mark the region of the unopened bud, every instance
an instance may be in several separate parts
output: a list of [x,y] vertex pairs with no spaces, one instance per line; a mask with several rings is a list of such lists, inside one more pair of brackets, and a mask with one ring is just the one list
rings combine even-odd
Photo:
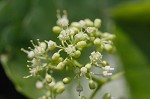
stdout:
[[61,27],[57,26],[54,26],[52,30],[54,31],[52,32],[59,34],[61,31],[62,30]]
[[54,89],[55,92],[60,94],[60,93],[64,92],[65,88],[64,84],[62,84],[64,83],[60,81],[55,84]]
[[102,66],[106,66],[109,65],[107,61],[103,61],[101,62]]
[[101,20],[99,19],[95,19],[94,22],[94,26],[98,28],[101,26]]
[[100,38],[96,38],[94,41],[94,45],[99,46],[101,45],[101,41]]
[[111,99],[111,94],[109,93],[105,93],[102,98],[103,99]]
[[48,84],[49,88],[51,88],[51,89],[55,86],[55,82],[53,80],[52,82]]
[[104,48],[106,51],[111,53],[113,49],[112,45],[108,44],[106,44],[105,43]]
[[34,51],[29,51],[28,54],[28,58],[33,58],[35,55]]
[[58,60],[60,56],[60,54],[58,53],[54,53],[52,57],[52,60]]
[[71,80],[71,78],[69,77],[65,77],[63,80],[64,85],[65,84],[68,84]]
[[92,65],[90,64],[86,64],[85,66],[88,70],[91,69]]
[[91,89],[95,89],[96,87],[95,82],[93,80],[89,80],[89,88]]
[[59,70],[62,70],[64,68],[65,64],[62,62],[60,62],[57,66],[56,68]]
[[80,29],[81,27],[80,23],[76,22],[72,22],[71,25],[72,27],[76,27],[76,28]]
[[80,48],[82,49],[83,48],[87,45],[86,41],[79,41],[77,44],[77,48],[81,49]]
[[80,99],[86,99],[86,97],[85,96],[81,96]]
[[43,86],[43,82],[41,81],[37,81],[36,84],[36,88],[41,89]]
[[93,22],[89,19],[86,19],[84,20],[87,27],[93,26]]
[[48,44],[48,49],[51,50],[55,49],[56,45],[56,42],[55,42],[51,40],[50,41],[46,41]]
[[47,73],[45,78],[48,83],[51,83],[52,82],[52,78],[51,75],[48,74]]
[[78,50],[73,53],[75,53],[74,57],[77,58],[81,55],[81,52]]

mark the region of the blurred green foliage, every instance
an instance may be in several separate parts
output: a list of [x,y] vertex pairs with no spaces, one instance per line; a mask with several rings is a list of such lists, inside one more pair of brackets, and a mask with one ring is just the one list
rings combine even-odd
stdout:
[[69,15],[69,19],[72,21],[77,21],[80,19],[88,18],[92,19],[97,18],[101,18],[103,22],[102,31],[108,31],[116,33],[118,39],[116,43],[117,48],[119,57],[120,57],[124,67],[126,79],[127,79],[131,92],[131,99],[146,99],[150,98],[150,78],[149,80],[150,74],[150,40],[149,41],[150,33],[150,4],[149,0],[1,0],[0,3],[0,46],[1,62],[8,76],[15,85],[17,90],[21,92],[25,95],[30,98],[35,99],[40,96],[43,92],[36,90],[34,86],[34,80],[36,80],[32,78],[28,79],[23,79],[23,76],[27,76],[28,72],[26,65],[26,56],[20,50],[20,48],[26,48],[31,45],[29,41],[31,39],[36,40],[38,37],[40,40],[51,39],[57,41],[53,38],[57,36],[51,32],[52,26],[54,26],[56,21],[56,10],[58,9],[62,10],[66,9]]

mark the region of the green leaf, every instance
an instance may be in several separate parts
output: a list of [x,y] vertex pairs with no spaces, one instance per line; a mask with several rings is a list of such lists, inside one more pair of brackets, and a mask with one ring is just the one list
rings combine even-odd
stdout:
[[26,61],[25,58],[23,60],[22,57],[23,55],[24,57],[26,56],[20,53],[17,53],[16,55],[12,57],[10,54],[5,54],[1,55],[0,59],[3,66],[7,75],[9,76],[10,80],[14,83],[17,90],[26,96],[31,99],[33,99],[37,98],[43,94],[44,93],[40,91],[35,88],[35,80],[36,80],[35,78],[31,78],[27,79],[23,78],[23,77],[28,75],[29,74],[27,68],[26,66],[25,68],[25,62],[23,61]]
[[132,38],[131,38],[124,32],[118,27],[116,30],[117,36],[117,49],[124,66],[125,71],[125,75],[127,80],[130,87],[131,95],[132,98],[130,99],[148,99],[150,96],[150,79],[149,80],[150,74],[150,64],[147,59],[138,47],[133,43]]
[[[104,5],[107,3],[105,0],[88,0],[90,1],[84,0],[71,1],[69,0],[17,0],[3,0],[1,1],[0,2],[0,46],[1,62],[2,63],[6,73],[10,79],[14,84],[15,85],[17,90],[28,97],[29,98],[35,99],[40,96],[41,96],[43,92],[39,91],[40,90],[35,89],[35,79],[31,78],[27,79],[22,78],[27,75],[28,75],[28,70],[26,66],[26,56],[20,50],[20,48],[27,48],[27,46],[31,46],[29,42],[30,39],[41,39],[41,41],[47,39],[51,39],[55,41],[56,41],[55,37],[57,36],[51,33],[51,27],[55,25],[56,17],[56,9],[64,10],[65,9],[68,11],[69,15],[69,19],[73,20],[74,21],[78,21],[79,19],[90,18],[90,19],[99,18],[105,19],[106,15],[105,10],[107,6]],[[102,30],[103,28],[105,26],[102,26]],[[107,23],[107,19],[106,17],[106,21]]]
[[123,22],[128,21],[138,23],[149,23],[150,21],[150,12],[149,14],[150,10],[150,2],[148,1],[141,1],[137,2],[130,2],[121,4],[117,6],[110,10],[113,12],[111,14],[112,18],[113,18],[118,21],[125,21]]

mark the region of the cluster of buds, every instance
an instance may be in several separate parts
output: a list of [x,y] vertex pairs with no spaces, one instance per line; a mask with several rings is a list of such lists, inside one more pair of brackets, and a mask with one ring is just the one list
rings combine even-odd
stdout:
[[[89,19],[81,20],[78,22],[73,22],[69,24],[69,20],[68,20],[66,11],[65,10],[63,15],[62,17],[58,11],[57,17],[58,19],[56,23],[58,24],[52,28],[53,32],[57,34],[60,42],[60,46],[54,41],[50,40],[46,40],[42,42],[41,43],[38,39],[38,45],[34,44],[32,40],[31,41],[32,44],[34,48],[29,47],[29,50],[21,49],[23,51],[27,54],[28,58],[29,65],[26,66],[30,68],[29,69],[30,75],[25,78],[27,78],[33,76],[41,76],[42,80],[37,81],[36,86],[36,87],[40,89],[44,87],[47,88],[47,94],[40,98],[41,99],[55,99],[55,98],[57,94],[61,94],[65,89],[66,84],[68,84],[75,79],[79,79],[84,77],[89,79],[89,88],[91,89],[95,89],[96,87],[95,81],[92,78],[93,75],[92,70],[93,67],[96,67],[104,71],[98,73],[103,77],[104,77],[112,75],[111,71],[115,68],[111,68],[108,63],[102,59],[102,51],[111,52],[114,50],[113,40],[115,39],[115,35],[108,33],[104,32],[104,33],[99,30],[99,29],[101,25],[101,20],[96,18],[93,22]],[[95,46],[89,57],[89,62],[84,64],[81,64],[78,59],[79,59],[82,54],[83,50],[89,47],[92,47]],[[61,71],[70,72],[70,71],[74,74],[75,74],[73,78],[69,75],[66,77],[62,77],[62,79],[57,81],[53,75],[54,71]],[[79,83],[76,90],[80,93],[83,89],[80,83]],[[86,75],[91,75],[89,76]]]

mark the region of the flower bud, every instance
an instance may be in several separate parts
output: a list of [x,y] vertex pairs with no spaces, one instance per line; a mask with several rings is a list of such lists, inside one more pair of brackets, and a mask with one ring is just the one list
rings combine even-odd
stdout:
[[95,82],[93,80],[89,80],[89,88],[91,89],[95,89],[96,87]]
[[28,58],[33,58],[35,55],[34,51],[29,51],[28,54]]
[[74,27],[69,28],[74,32],[74,34],[78,33],[79,29],[78,31],[78,28]]
[[107,52],[111,53],[113,49],[112,45],[108,44],[106,44],[105,43],[104,48]]
[[71,78],[69,77],[65,77],[63,80],[64,85],[65,84],[68,84],[71,80]]
[[80,49],[81,47],[81,49],[85,47],[87,45],[86,41],[79,41],[76,46],[76,47]]
[[41,42],[40,44],[39,42],[39,46],[45,50],[46,48],[46,43],[45,42]]
[[71,25],[72,27],[76,27],[76,28],[80,29],[81,27],[80,23],[76,22],[72,22]]
[[86,97],[85,96],[81,96],[80,99],[86,99]]
[[89,27],[93,26],[93,22],[89,19],[86,19],[84,20],[87,27]]
[[58,53],[54,53],[52,57],[52,60],[59,60],[60,54]]
[[104,33],[103,33],[102,37],[107,38],[109,40],[113,40],[117,37],[113,34],[111,34],[106,32]]
[[62,62],[63,60],[63,58],[61,57],[59,57],[58,62]]
[[99,46],[101,45],[101,41],[100,38],[96,38],[94,41],[94,45]]
[[64,68],[65,64],[62,62],[61,62],[57,65],[56,69],[58,70],[62,70]]
[[106,66],[109,65],[107,61],[103,61],[101,62],[102,66]]
[[50,89],[54,88],[55,84],[55,82],[53,80],[52,82],[48,84],[48,85]]
[[79,33],[75,35],[75,41],[88,40],[89,39],[88,35],[82,32],[79,32]]
[[80,57],[81,53],[78,49],[77,51],[73,52],[75,53],[74,57],[76,58]]
[[60,81],[56,83],[54,87],[54,91],[59,94],[63,92],[64,92],[65,88],[64,84],[62,84],[64,83]]
[[88,70],[91,69],[92,65],[90,64],[86,64],[85,66]]
[[81,27],[84,27],[85,26],[85,22],[82,20],[80,20],[79,23]]
[[101,26],[101,20],[99,19],[95,19],[94,22],[94,26],[98,28]]
[[51,83],[52,82],[52,78],[51,75],[48,74],[47,73],[45,78],[48,83]]
[[61,31],[62,30],[61,27],[57,26],[54,26],[52,30],[54,31],[52,32],[59,34]]
[[36,84],[36,88],[40,89],[43,88],[43,82],[41,81],[37,81]]
[[110,93],[105,93],[102,98],[103,99],[111,99],[111,97]]

